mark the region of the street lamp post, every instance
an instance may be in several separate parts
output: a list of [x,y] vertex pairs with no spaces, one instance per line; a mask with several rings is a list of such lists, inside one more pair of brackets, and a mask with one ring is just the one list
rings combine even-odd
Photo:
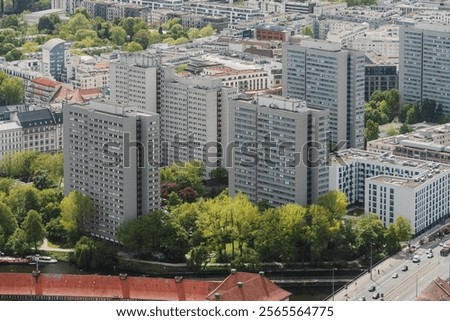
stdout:
[[373,261],[372,254],[372,247],[373,243],[371,241],[370,246],[370,279],[373,280],[372,275],[372,263],[373,265],[372,259]]
[[335,287],[335,276],[334,271],[335,273],[336,268],[332,268],[332,301],[334,301]]

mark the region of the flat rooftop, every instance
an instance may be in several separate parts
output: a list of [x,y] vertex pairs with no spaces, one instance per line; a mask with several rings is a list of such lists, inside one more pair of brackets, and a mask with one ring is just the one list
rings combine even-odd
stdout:
[[438,176],[442,173],[450,171],[450,166],[443,164],[430,161],[419,160],[410,158],[392,155],[388,152],[380,153],[356,149],[349,149],[340,151],[330,156],[330,161],[332,166],[337,166],[340,164],[353,161],[367,161],[382,164],[384,163],[398,166],[402,166],[406,168],[414,169],[420,173],[412,178],[404,178],[386,175],[382,175],[369,178],[370,179],[376,181],[392,184],[409,188],[415,188]]
[[396,146],[402,146],[420,150],[430,150],[443,153],[450,153],[450,123],[446,123],[448,124],[436,125],[418,129],[410,133],[377,139],[368,143],[368,148],[373,148],[377,149],[377,146],[381,146],[385,149],[393,150]]

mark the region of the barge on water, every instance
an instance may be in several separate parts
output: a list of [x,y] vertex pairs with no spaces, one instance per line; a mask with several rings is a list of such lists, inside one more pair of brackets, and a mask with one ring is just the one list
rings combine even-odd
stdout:
[[20,258],[4,256],[0,256],[0,264],[29,264],[33,262],[34,261],[30,258]]

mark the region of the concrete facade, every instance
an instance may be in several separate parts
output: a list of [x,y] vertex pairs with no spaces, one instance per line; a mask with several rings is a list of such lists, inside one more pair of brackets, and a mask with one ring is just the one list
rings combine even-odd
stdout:
[[221,163],[222,151],[218,144],[222,143],[222,114],[228,103],[229,96],[235,94],[236,90],[232,88],[223,88],[221,80],[205,77],[175,77],[174,68],[164,68],[164,80],[161,86],[161,138],[164,143],[162,151],[162,164],[169,165],[175,162],[185,162],[189,160],[202,160],[206,166],[206,174]]
[[417,23],[415,26],[403,26],[400,28],[399,73],[399,88],[402,95],[402,101],[412,103],[417,101],[421,103],[427,98],[442,104],[444,114],[450,114],[450,67],[450,27],[440,24]]
[[327,160],[327,134],[329,126],[328,111],[323,109],[307,108],[305,101],[277,96],[264,95],[251,99],[238,99],[230,101],[230,108],[228,114],[229,127],[228,140],[234,144],[233,150],[227,150],[226,158],[229,171],[229,190],[231,195],[241,192],[245,193],[253,202],[266,201],[272,206],[278,206],[289,203],[296,203],[304,205],[317,201],[318,197],[328,191],[328,169],[325,165]]
[[129,103],[138,107],[143,110],[155,113],[159,111],[158,103],[160,79],[159,79],[161,59],[160,55],[154,52],[145,52],[134,54],[123,54],[118,62],[111,63],[110,68],[110,96],[112,100],[123,103]]
[[340,44],[318,40],[304,39],[298,44],[284,44],[283,49],[283,96],[292,97],[306,100],[308,107],[316,107],[328,109],[330,113],[330,131],[332,143],[344,142],[346,146],[364,148],[364,54],[359,51],[341,49]]
[[107,101],[93,101],[88,104],[64,105],[64,119],[65,123],[64,138],[64,191],[66,196],[74,189],[92,198],[95,209],[95,214],[88,224],[87,228],[91,235],[110,241],[117,242],[116,229],[124,222],[147,214],[151,211],[159,208],[160,198],[159,159],[160,155],[159,120],[159,115],[144,111],[140,107]]

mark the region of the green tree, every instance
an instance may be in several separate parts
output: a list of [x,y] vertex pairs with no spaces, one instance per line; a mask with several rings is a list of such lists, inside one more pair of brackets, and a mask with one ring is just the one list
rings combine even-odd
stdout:
[[189,248],[187,241],[188,237],[185,231],[177,222],[170,213],[162,211],[154,211],[146,215],[141,216],[136,219],[124,223],[119,227],[117,235],[118,239],[130,250],[138,252],[143,258],[152,258],[155,252],[160,252],[164,253],[166,258],[174,260],[184,260],[184,256],[188,252]]
[[297,262],[299,254],[304,260],[304,256],[306,249],[306,209],[296,204],[287,204],[279,208],[270,208],[261,213],[258,223],[258,228],[254,230],[255,236],[255,248],[259,256],[262,261],[276,261],[280,260],[284,262]]
[[[202,181],[204,170],[204,163],[197,161],[192,161],[184,163],[175,164],[161,169],[161,183],[164,188],[164,184],[171,183],[171,184],[175,183],[177,191],[184,189],[188,187],[192,187],[196,191],[199,196],[202,196],[204,193],[203,181]],[[170,191],[165,195],[163,187],[161,193],[163,198],[167,198],[167,196]]]
[[128,36],[133,37],[134,34],[141,29],[146,30],[148,29],[148,26],[143,19],[135,17],[128,17],[126,18],[121,20],[119,24],[126,32]]
[[146,49],[148,47],[149,43],[149,33],[148,31],[144,29],[139,29],[134,35],[132,39],[141,45],[143,49]]
[[371,245],[372,243],[372,251],[376,251],[383,248],[384,240],[384,228],[382,223],[377,216],[378,215],[371,213],[373,214],[366,215],[360,218],[357,222],[355,227],[356,239],[358,251],[359,255],[366,255],[370,253]]
[[302,34],[306,36],[310,36],[313,37],[314,35],[313,28],[312,30],[311,26],[307,25],[302,28]]
[[31,41],[30,42],[26,42],[22,47],[22,52],[25,53],[31,53],[36,52],[40,50],[40,47],[38,43]]
[[179,37],[183,37],[187,36],[187,35],[183,28],[180,24],[175,24],[170,28],[168,32],[169,32],[170,36],[174,39],[178,39]]
[[188,38],[191,40],[196,39],[200,37],[200,32],[198,28],[190,28],[187,33]]
[[166,38],[161,42],[168,44],[169,45],[175,45],[175,39],[171,38],[173,37],[168,37]]
[[10,192],[7,198],[7,202],[12,212],[15,216],[18,223],[21,224],[30,210],[39,210],[38,191],[35,187],[28,185],[16,185]]
[[402,216],[398,216],[395,221],[392,225],[394,226],[397,238],[398,238],[399,242],[409,241],[410,240],[413,233],[412,226],[411,228],[411,223],[406,218]]
[[417,123],[421,121],[421,114],[419,105],[416,101],[411,107],[407,109],[405,123],[409,124],[413,124]]
[[75,243],[86,229],[86,224],[88,219],[91,218],[94,213],[94,210],[92,201],[88,196],[84,195],[77,191],[71,191],[68,196],[64,198],[61,202],[61,223],[68,235],[68,240]]
[[5,238],[5,240],[11,236],[17,228],[18,226],[17,221],[14,215],[11,210],[6,204],[1,201],[0,202],[0,226],[4,234]]
[[71,18],[67,23],[66,25],[71,34],[75,35],[77,31],[82,30],[91,30],[93,26],[91,22],[83,13],[80,12],[71,17]]
[[143,49],[142,45],[134,41],[131,42],[124,46],[124,50],[128,52],[133,52],[142,51]]
[[40,32],[51,34],[55,31],[55,24],[53,20],[49,17],[48,16],[44,16],[39,19],[37,27]]
[[26,235],[26,239],[29,244],[33,246],[36,251],[38,248],[43,242],[46,232],[45,228],[42,222],[42,216],[38,212],[34,210],[30,210],[27,215],[21,226]]
[[172,191],[168,196],[167,201],[167,205],[171,208],[178,205],[182,203],[183,201],[178,195],[175,191]]
[[410,132],[414,130],[413,129],[412,127],[405,123],[403,123],[399,129],[399,133],[401,134],[405,134]]
[[149,45],[160,43],[162,41],[162,37],[160,33],[156,31],[153,31],[149,33]]
[[49,175],[47,171],[43,170],[38,170],[40,171],[35,172],[32,178],[33,185],[38,189],[40,190],[49,188],[52,184],[51,180],[49,179]]
[[97,32],[93,30],[83,29],[79,29],[75,34],[75,40],[80,41],[81,41],[87,38],[96,39],[97,37]]
[[198,226],[198,221],[200,214],[201,210],[200,208],[203,201],[200,201],[195,203],[181,203],[177,206],[171,209],[172,216],[184,230],[188,236],[188,240],[190,247],[196,247],[200,245],[204,240],[202,233]]
[[91,269],[110,268],[117,264],[117,252],[115,248],[100,241],[95,241],[94,239],[84,236],[76,243],[74,250],[74,259],[77,266],[86,269]]
[[19,26],[20,21],[19,20],[18,16],[14,14],[9,15],[5,16],[4,16],[0,22],[0,27],[3,28],[13,28],[17,29]]
[[240,257],[244,257],[244,250],[249,247],[249,244],[252,244],[254,239],[254,231],[257,227],[257,221],[259,218],[258,208],[253,204],[250,201],[246,195],[239,193],[231,199],[229,210],[230,215],[229,220],[231,227],[231,235],[232,258],[235,258],[235,242],[237,242]]
[[200,30],[199,35],[201,38],[204,37],[208,37],[212,35],[216,32],[215,29],[210,25],[212,24],[209,24],[201,29]]
[[127,34],[125,30],[121,27],[119,26],[115,26],[111,28],[111,41],[115,44],[119,46],[122,46],[126,41]]
[[225,168],[221,167],[217,167],[210,171],[209,176],[212,180],[218,184],[226,184],[228,181],[228,172]]
[[366,141],[370,141],[378,138],[379,132],[379,127],[378,123],[371,121],[373,120],[368,120],[366,124],[366,126],[365,131],[364,129]]
[[33,161],[36,156],[36,152],[23,151],[18,153],[10,154],[5,155],[1,161],[0,159],[0,175],[17,179],[27,182],[31,176],[31,168]]
[[308,222],[306,234],[307,240],[310,248],[311,260],[314,264],[322,260],[322,255],[327,248],[329,243],[333,241],[339,230],[341,221],[336,222],[333,218],[333,216],[327,208],[319,205],[312,205],[308,207],[307,216],[307,222]]
[[18,104],[22,102],[24,98],[24,85],[22,80],[16,77],[10,77],[2,82],[0,86],[0,97],[10,105]]
[[31,166],[31,177],[33,178],[36,174],[44,171],[51,185],[60,183],[62,179],[63,173],[63,167],[64,159],[62,153],[48,154],[50,153],[39,153],[32,159]]
[[399,242],[396,234],[395,227],[391,224],[386,230],[384,235],[386,252],[391,255],[397,252],[401,249],[401,246]]
[[338,190],[332,190],[326,194],[319,197],[318,201],[318,205],[319,205],[327,209],[331,214],[335,224],[339,224],[343,219],[346,214],[347,204],[348,206],[346,194]]
[[67,242],[66,232],[65,232],[64,228],[61,223],[59,216],[58,218],[54,218],[49,221],[45,226],[48,240],[54,243],[60,244],[63,243]]
[[76,15],[80,14],[83,15],[86,19],[90,19],[91,18],[85,7],[78,7],[77,9],[76,7],[74,14]]
[[18,228],[17,228],[8,240],[6,246],[7,250],[11,252],[16,256],[20,256],[20,257],[24,256],[31,251],[30,245],[27,241],[26,234],[22,229]]
[[175,45],[177,45],[184,44],[189,42],[189,39],[183,36],[178,37],[175,41]]
[[8,195],[10,191],[13,187],[15,184],[14,180],[10,178],[0,178],[0,192],[2,192]]
[[386,135],[389,136],[395,136],[400,134],[400,131],[392,124],[387,128],[386,133]]
[[441,117],[443,114],[443,108],[442,104],[438,103],[434,100],[428,99],[424,99],[424,100],[421,107],[421,113],[420,117],[421,121],[434,122],[438,122]]
[[399,103],[401,98],[401,96],[399,90],[395,89],[390,89],[392,90],[387,91],[385,95],[385,99],[389,108],[392,112],[394,114],[398,114]]
[[[0,55],[6,55],[6,54],[16,48],[15,47],[12,43],[6,42],[8,43],[0,43]],[[8,76],[5,73],[1,72],[1,73],[6,75],[6,76],[5,80]]]
[[4,249],[6,244],[6,236],[0,224],[0,249]]
[[21,51],[18,49],[11,49],[5,56],[5,60],[11,62],[9,61],[14,61],[23,59],[24,56],[23,55],[22,51]]
[[176,72],[179,73],[184,72],[188,65],[186,64],[181,64],[176,67]]

